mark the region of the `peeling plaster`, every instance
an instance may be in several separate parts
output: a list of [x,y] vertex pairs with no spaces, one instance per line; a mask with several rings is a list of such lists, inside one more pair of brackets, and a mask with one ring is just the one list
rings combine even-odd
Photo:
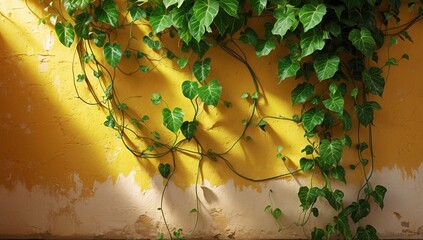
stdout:
[[[154,188],[142,191],[135,181],[135,171],[127,176],[120,175],[115,183],[110,179],[102,183],[95,182],[90,196],[82,197],[84,185],[77,173],[70,176],[75,185],[73,189],[64,189],[62,194],[51,192],[46,187],[37,186],[29,190],[19,183],[10,191],[0,186],[0,211],[5,218],[0,218],[0,237],[21,235],[30,236],[74,237],[78,236],[110,238],[155,238],[158,232],[165,232],[161,213],[156,209],[160,207],[160,195],[164,180],[159,176],[154,177],[153,182]],[[164,197],[164,210],[171,229],[183,228],[183,233],[189,237],[222,238],[306,238],[302,228],[295,225],[300,213],[299,202],[296,195],[298,183],[294,181],[279,180],[261,184],[262,192],[258,192],[251,187],[246,187],[240,192],[231,181],[224,185],[214,186],[207,182],[200,185],[198,192],[200,203],[198,227],[192,232],[197,216],[189,211],[196,207],[194,185],[184,190],[171,183]],[[422,181],[423,165],[415,173],[416,177],[404,180],[401,171],[397,169],[389,170],[385,169],[375,172],[372,182],[386,186],[388,190],[383,211],[372,205],[372,213],[366,221],[376,227],[382,237],[394,238],[409,237],[423,237],[423,223],[421,219],[423,209],[418,208],[421,198],[409,198],[410,191],[421,197],[423,189],[416,188]],[[271,202],[282,210],[282,217],[280,223],[283,229],[278,233],[278,225],[270,215],[262,210]],[[305,230],[309,232],[313,226],[324,226],[326,221],[330,221],[330,213],[326,219],[323,212],[323,219],[311,219]],[[354,200],[354,196],[350,196],[346,201]],[[271,188],[273,194],[267,195]]]

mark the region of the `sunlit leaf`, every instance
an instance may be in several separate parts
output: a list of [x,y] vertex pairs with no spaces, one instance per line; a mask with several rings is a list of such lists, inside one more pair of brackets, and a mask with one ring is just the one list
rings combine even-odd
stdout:
[[324,4],[312,5],[314,4],[306,4],[300,9],[299,14],[299,19],[302,24],[304,27],[304,32],[306,32],[311,29],[315,27],[317,25],[322,21],[323,17],[326,13],[326,5]]
[[316,126],[321,124],[323,122],[325,113],[324,112],[324,111],[320,109],[313,108],[309,110],[302,115],[302,120],[304,127],[307,132],[311,132]]
[[171,26],[172,26],[172,20],[171,15],[166,13],[162,7],[158,6],[155,10],[151,12],[150,17],[150,23],[153,30],[156,34],[161,32]]
[[193,9],[195,18],[199,21],[201,26],[206,27],[210,26],[217,14],[219,10],[219,1],[217,0],[196,0],[194,4]]
[[267,56],[271,51],[275,49],[276,45],[275,39],[273,38],[269,38],[268,40],[264,41],[259,41],[257,45],[256,46],[256,54],[258,57]]
[[210,63],[211,65],[211,59],[209,58],[207,58],[203,60],[204,61],[198,60],[196,61],[193,66],[193,72],[198,81],[203,81],[207,78],[210,73],[211,68]]
[[221,95],[222,90],[221,86],[217,80],[213,80],[211,81],[210,81],[209,85],[204,85],[198,89],[198,95],[199,97],[206,105],[210,105],[217,106],[219,100]]
[[199,42],[201,41],[206,30],[205,26],[202,25],[198,19],[194,16],[192,16],[189,21],[188,24],[189,32],[196,41]]
[[273,27],[272,32],[274,35],[278,35],[282,38],[284,37],[288,30],[289,30],[295,25],[298,20],[296,18],[296,9],[291,6],[286,6],[287,10],[285,11],[284,11],[280,8],[276,9],[274,13],[274,17],[276,18],[276,21]]
[[311,29],[313,30],[307,32],[301,33],[301,37],[300,44],[302,52],[301,53],[301,57],[304,57],[309,55],[313,53],[317,50],[322,50],[325,45],[324,32],[318,29]]
[[112,0],[104,0],[103,4],[99,5],[95,10],[95,14],[98,20],[103,22],[109,24],[114,27],[118,27],[118,23],[119,11],[117,4]]
[[192,100],[196,95],[197,97],[198,91],[198,83],[196,82],[187,80],[182,83],[182,91],[184,96]]
[[297,75],[296,74],[301,67],[300,63],[294,60],[293,61],[289,55],[287,56],[279,59],[278,68],[278,73],[279,83],[287,78]]
[[116,43],[112,44],[110,43],[106,43],[103,50],[104,55],[106,60],[108,64],[114,68],[115,68],[120,61],[122,56],[122,53],[120,45]]
[[335,55],[330,56],[326,54],[322,54],[317,57],[316,58],[314,62],[314,68],[316,72],[319,81],[322,81],[333,77],[334,75],[338,70],[338,68],[340,61],[339,56]]
[[57,22],[55,26],[55,31],[59,39],[59,40],[64,46],[69,47],[71,46],[74,40],[75,35],[74,30],[72,24],[68,22],[65,26],[62,22]]
[[343,150],[343,145],[342,141],[338,139],[334,139],[331,141],[327,139],[323,139],[320,144],[319,147],[319,154],[323,161],[328,165],[334,166],[338,165],[338,164],[341,159]]
[[162,111],[162,117],[164,126],[168,129],[176,134],[181,127],[183,122],[184,114],[181,108],[175,107],[172,112],[169,108],[164,108]]
[[145,10],[139,6],[134,5],[132,6],[131,6],[129,10],[132,20],[134,21],[146,18],[147,15],[146,14]]

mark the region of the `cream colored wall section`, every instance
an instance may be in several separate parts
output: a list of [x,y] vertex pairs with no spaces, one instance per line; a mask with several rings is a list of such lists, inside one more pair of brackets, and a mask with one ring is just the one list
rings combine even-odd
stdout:
[[[83,197],[80,179],[76,173],[72,178],[78,188],[67,190],[65,195],[54,193],[40,187],[35,187],[30,191],[18,183],[12,191],[0,187],[0,200],[2,216],[7,216],[0,219],[0,232],[2,236],[65,237],[137,238],[155,238],[158,232],[165,231],[161,214],[157,209],[160,205],[160,193],[159,189],[141,190],[134,180],[134,174],[119,176],[115,184],[110,179],[102,183],[95,183],[89,197]],[[196,206],[194,186],[184,190],[172,184],[164,197],[166,216],[172,230],[180,228],[191,237],[214,238],[276,238],[291,239],[306,238],[302,228],[295,225],[300,212],[295,190],[298,186],[298,182],[282,180],[261,184],[261,191],[247,187],[240,191],[232,182],[219,186],[212,186],[206,183],[200,186],[198,191],[201,208],[197,227],[195,232],[191,235],[197,216],[189,211]],[[423,209],[418,207],[421,203],[423,165],[409,177],[404,177],[402,171],[384,169],[374,174],[374,181],[382,183],[389,189],[383,211],[376,208],[367,221],[377,228],[383,238],[423,238],[423,223],[421,219]],[[283,215],[280,225],[283,229],[278,232],[279,226],[263,209],[271,200],[275,207],[281,207]],[[320,223],[313,221],[304,228],[308,231]],[[161,185],[162,178],[158,176],[153,179],[154,184]],[[266,194],[272,189],[272,194]]]
[[[158,232],[167,232],[159,209],[164,180],[157,172],[158,160],[138,160],[126,150],[114,132],[103,126],[106,113],[95,107],[86,105],[76,98],[71,77],[72,60],[74,52],[61,46],[51,28],[36,24],[37,19],[27,8],[24,1],[2,0],[0,6],[0,237],[101,238],[155,238]],[[189,212],[196,207],[195,194],[195,171],[198,161],[178,156],[178,169],[163,198],[165,214],[172,231],[181,228],[188,237],[221,238],[305,238],[303,227],[294,225],[302,215],[297,193],[299,186],[307,181],[298,176],[257,184],[243,180],[231,173],[222,161],[203,161],[204,181],[199,181],[198,194],[200,203],[198,225],[193,233],[197,214]],[[375,226],[383,238],[423,238],[423,210],[421,204],[423,193],[423,169],[420,142],[423,137],[423,85],[421,64],[423,60],[423,40],[422,23],[420,22],[409,31],[415,43],[403,43],[391,49],[391,56],[399,56],[406,51],[410,56],[410,60],[392,68],[385,90],[385,97],[380,100],[383,110],[376,113],[374,136],[376,163],[372,183],[388,187],[383,211],[372,205],[372,214],[366,221]],[[274,166],[275,145],[284,143],[289,152],[301,146],[302,135],[297,135],[298,127],[293,124],[279,128],[287,134],[274,139],[263,133],[252,133],[254,141],[238,146],[231,156],[235,167],[247,175],[265,177],[288,170],[279,162]],[[207,143],[208,147],[220,147],[231,142],[233,132],[242,126],[226,122],[217,124],[213,121],[225,112],[212,109],[208,114],[200,116],[212,136]],[[264,79],[275,79],[276,57],[265,60],[252,58],[250,63],[258,68],[257,73]],[[232,63],[222,57],[223,61],[217,62],[214,74],[234,79],[243,77],[242,66],[235,65],[233,72],[221,72]],[[353,201],[358,187],[361,183],[358,172],[347,180],[346,201]],[[288,96],[294,83],[288,81],[278,86],[270,80],[271,92],[269,96]],[[186,75],[177,76],[177,71],[159,72],[167,67],[151,73],[162,82],[165,76],[183,80]],[[264,209],[269,203],[283,212],[278,224]],[[292,114],[288,97],[286,101],[278,98],[275,103],[288,113]],[[305,227],[307,233],[315,226],[326,222],[312,218]],[[251,86],[239,89],[226,82],[236,98]],[[232,113],[238,124],[246,113],[241,111]],[[29,4],[40,14],[43,10],[35,7],[39,0],[28,0]],[[330,212],[320,211],[321,215],[329,221]],[[217,49],[210,54],[224,56]],[[264,108],[273,115],[273,108]],[[324,208],[326,201],[317,203]],[[222,139],[223,144],[213,138]],[[381,54],[380,59],[388,57]],[[157,88],[154,82],[150,85]]]

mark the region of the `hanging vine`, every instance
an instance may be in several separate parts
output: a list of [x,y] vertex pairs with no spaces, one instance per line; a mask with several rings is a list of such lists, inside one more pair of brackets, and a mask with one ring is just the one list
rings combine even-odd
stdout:
[[[399,39],[413,41],[406,31],[423,17],[422,1],[409,1],[391,0],[387,1],[367,0],[320,1],[310,0],[251,0],[247,1],[229,0],[128,0],[119,5],[113,0],[43,0],[48,14],[39,18],[41,23],[51,22],[60,41],[65,47],[75,47],[74,62],[80,65],[81,72],[74,67],[72,71],[77,96],[85,103],[100,106],[106,113],[104,125],[116,131],[126,148],[136,156],[145,159],[171,157],[171,163],[161,162],[158,166],[158,172],[166,179],[163,189],[160,209],[170,238],[181,239],[183,230],[172,231],[168,226],[163,205],[163,198],[169,182],[177,169],[176,162],[177,154],[184,154],[198,159],[198,166],[196,174],[197,188],[203,160],[222,161],[235,175],[253,182],[259,182],[283,178],[301,173],[308,176],[309,184],[298,188],[298,197],[301,204],[302,213],[297,224],[303,227],[311,217],[319,217],[319,210],[316,204],[318,199],[326,201],[334,210],[333,221],[327,223],[325,228],[315,228],[309,235],[311,239],[328,239],[339,235],[346,239],[378,239],[376,228],[371,225],[362,225],[360,221],[369,214],[374,205],[384,208],[385,186],[371,184],[370,180],[373,172],[374,158],[372,138],[372,126],[374,122],[374,112],[382,109],[375,99],[382,96],[389,69],[409,56],[390,57],[382,63],[378,58],[378,51],[384,44],[390,46],[397,43]],[[207,53],[210,48],[219,48],[242,64],[249,75],[254,92],[242,94],[242,98],[248,99],[253,103],[248,116],[242,123],[244,128],[224,151],[207,150],[197,134],[201,126],[199,118],[203,108],[209,106],[221,108],[231,107],[232,103],[221,98],[223,89],[220,81],[210,76],[212,62],[218,59],[208,57]],[[242,175],[232,164],[228,155],[241,141],[248,140],[247,129],[257,128],[264,132],[270,124],[268,120],[294,122],[303,128],[307,143],[302,150],[303,158],[290,160],[299,163],[299,169],[264,178]],[[178,107],[171,108],[166,102],[166,96],[155,92],[151,96],[151,103],[161,107],[162,125],[173,134],[172,141],[164,140],[159,132],[149,125],[150,117],[132,109],[119,97],[117,71],[129,75],[139,72],[149,73],[163,62],[172,60],[181,69],[187,69],[192,72],[192,79],[184,81],[174,94],[184,96],[189,103],[190,109]],[[260,100],[266,93],[240,45],[249,45],[255,50],[257,57],[264,57],[273,52],[284,54],[278,61],[278,79],[273,79],[276,84],[290,78],[298,78],[298,83],[291,93],[291,103],[300,110],[293,116],[263,116],[259,114]],[[336,181],[346,183],[346,168],[356,171],[362,171],[363,183],[354,202],[344,203],[344,192],[334,187]],[[357,163],[346,166],[343,160],[344,148],[354,148],[357,153]],[[399,17],[402,6],[412,10],[415,18],[404,24]],[[264,208],[277,220],[282,216],[282,211],[272,203]],[[179,43],[180,51],[173,51],[163,44],[162,38],[171,39]],[[134,32],[140,25],[152,30],[140,39]],[[131,60],[136,67],[130,70],[123,69],[120,64],[125,59]],[[288,158],[278,145],[277,156],[284,164]],[[264,19],[263,25],[250,24],[250,19]],[[142,41],[149,49],[132,47]],[[90,98],[83,97],[80,92],[88,90]],[[200,215],[197,196],[197,205],[192,211]],[[87,86],[81,91],[82,82]],[[356,140],[351,140],[352,134]]]

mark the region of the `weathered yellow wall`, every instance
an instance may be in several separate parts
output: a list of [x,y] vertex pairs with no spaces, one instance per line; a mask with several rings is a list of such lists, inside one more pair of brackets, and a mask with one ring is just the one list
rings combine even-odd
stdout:
[[[37,18],[27,8],[24,1],[4,0],[0,4],[0,237],[15,236],[73,236],[91,237],[98,236],[124,238],[154,237],[160,231],[164,231],[159,208],[163,182],[157,171],[158,160],[137,159],[126,150],[116,133],[102,125],[106,115],[101,109],[84,104],[76,97],[71,74],[73,51],[62,46],[50,27],[36,24]],[[420,65],[423,61],[423,40],[422,23],[418,23],[410,31],[414,44],[406,42],[392,48],[390,54],[396,57],[408,52],[410,59],[391,69],[384,96],[380,101],[383,111],[377,112],[374,133],[376,164],[373,183],[385,185],[388,189],[384,211],[375,210],[369,220],[386,237],[423,237],[423,210],[419,207],[423,196],[422,159],[419,142],[423,137],[423,81]],[[300,210],[297,198],[298,184],[305,183],[303,179],[290,178],[258,184],[253,184],[234,175],[222,161],[203,161],[204,181],[200,183],[199,196],[202,203],[199,225],[193,236],[250,238],[283,237],[305,237],[302,229],[292,225],[297,219]],[[236,139],[242,130],[241,121],[248,117],[251,103],[240,98],[243,92],[253,92],[253,86],[244,66],[219,49],[214,49],[209,56],[219,56],[220,61],[212,62],[212,76],[220,81],[223,87],[222,98],[233,103],[233,108],[218,107],[202,112],[199,118],[204,130],[199,136],[206,148],[219,152],[226,150]],[[288,169],[295,169],[304,143],[301,128],[292,123],[269,121],[268,134],[256,129],[248,130],[253,141],[242,141],[226,156],[238,171],[248,176],[263,178],[288,171],[284,164],[275,158],[276,145],[284,146],[284,153],[294,161],[288,163]],[[127,104],[137,110],[150,113],[160,113],[161,106],[153,106],[149,101],[151,93],[160,91],[171,108],[179,106],[189,108],[189,103],[176,96],[168,96],[186,79],[193,79],[188,72],[181,73],[169,63],[165,62],[148,75],[140,73],[130,77],[120,76],[125,84],[119,87],[124,95],[141,97],[129,100]],[[195,206],[194,183],[198,160],[182,155],[177,155],[178,170],[164,198],[167,217],[172,228],[182,227],[188,235],[194,226],[195,216],[189,213]],[[277,54],[258,60],[250,48],[244,48],[249,54],[248,59],[267,91],[259,115],[279,115],[292,116],[295,112],[290,103],[290,92],[296,82],[289,81],[276,85]],[[262,210],[271,201],[283,210],[284,217],[281,223],[286,229],[278,233],[275,221]],[[360,178],[351,178],[351,195],[359,184]],[[160,129],[161,117],[152,115],[153,126]],[[41,14],[43,10],[36,6],[39,1],[28,1],[37,14]],[[173,137],[161,128],[160,133],[171,141]],[[381,51],[380,59],[386,59],[385,51]],[[351,153],[345,161],[354,158]],[[271,188],[273,192],[270,198],[268,193]]]

